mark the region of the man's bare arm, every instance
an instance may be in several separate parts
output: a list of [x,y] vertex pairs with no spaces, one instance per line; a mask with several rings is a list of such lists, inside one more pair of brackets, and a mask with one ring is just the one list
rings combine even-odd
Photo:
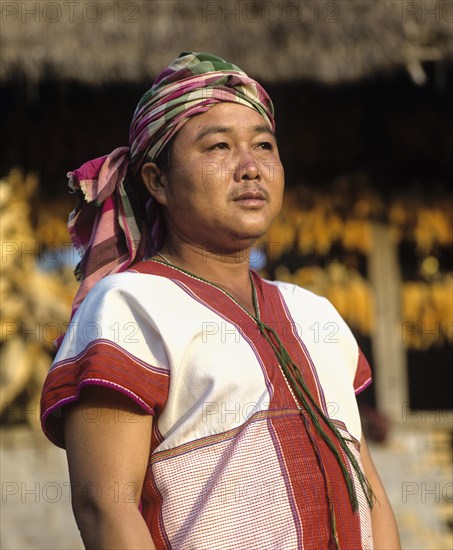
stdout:
[[382,483],[370,456],[366,442],[365,437],[362,437],[361,444],[361,453],[363,466],[367,478],[373,489],[376,499],[371,515],[374,546],[376,550],[399,550],[401,547],[395,518],[389,501]]
[[148,463],[151,436],[152,418],[130,399],[118,392],[99,386],[91,386],[84,389],[79,402],[66,408],[64,433],[72,489],[74,514],[86,548],[95,550],[112,549],[155,549],[148,529],[138,508],[139,500]]

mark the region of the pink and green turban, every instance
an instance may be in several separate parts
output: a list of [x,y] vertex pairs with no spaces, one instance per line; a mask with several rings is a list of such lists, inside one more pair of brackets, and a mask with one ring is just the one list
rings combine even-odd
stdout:
[[124,271],[132,264],[154,254],[162,244],[164,230],[158,207],[149,196],[146,208],[139,209],[141,201],[137,198],[137,176],[144,161],[155,161],[162,150],[190,117],[204,112],[219,102],[229,102],[238,103],[254,109],[261,114],[274,132],[274,112],[273,105],[265,90],[238,67],[212,54],[184,52],[159,75],[150,89],[141,99],[134,114],[130,128],[129,147],[119,147],[109,155],[89,161],[73,172],[68,173],[69,185],[73,191],[80,191],[83,196],[82,202],[70,215],[68,226],[73,243],[82,258],[75,272],[81,283],[73,305],[73,314],[96,281],[109,274]]

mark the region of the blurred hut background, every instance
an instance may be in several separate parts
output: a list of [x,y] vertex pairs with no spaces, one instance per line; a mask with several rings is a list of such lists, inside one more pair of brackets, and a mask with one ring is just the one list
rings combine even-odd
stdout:
[[[0,154],[2,238],[1,298],[2,422],[7,425],[27,422],[37,427],[35,410],[42,381],[52,357],[52,340],[64,333],[76,284],[70,272],[77,260],[65,228],[67,214],[76,204],[67,191],[65,172],[128,142],[128,128],[136,103],[162,68],[183,51],[209,51],[234,62],[263,83],[275,102],[277,116],[277,137],[286,172],[287,186],[284,209],[260,245],[255,261],[267,276],[295,282],[328,297],[348,321],[372,365],[376,383],[360,397],[365,427],[371,439],[384,440],[390,423],[420,425],[429,413],[437,425],[451,430],[451,354],[453,343],[453,194],[450,186],[453,172],[453,11],[451,2],[361,1],[129,1],[89,1],[67,2],[59,1],[6,1],[1,4],[0,64]],[[331,327],[315,327],[318,338],[329,339]]]

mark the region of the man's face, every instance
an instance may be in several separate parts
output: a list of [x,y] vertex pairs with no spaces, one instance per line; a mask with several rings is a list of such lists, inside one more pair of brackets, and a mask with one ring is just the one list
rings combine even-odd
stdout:
[[280,210],[283,195],[284,175],[275,138],[264,119],[258,112],[246,106],[227,102],[217,104],[204,113],[193,117],[179,130],[172,147],[170,167],[161,178],[164,188],[162,203],[167,207],[167,231],[176,232],[186,241],[205,247],[209,250],[226,252],[244,249],[264,234]]

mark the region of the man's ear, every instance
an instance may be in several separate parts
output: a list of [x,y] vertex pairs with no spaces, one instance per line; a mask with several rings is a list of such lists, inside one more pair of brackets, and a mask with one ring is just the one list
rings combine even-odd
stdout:
[[167,181],[161,169],[153,162],[146,162],[141,169],[141,175],[144,184],[150,194],[160,205],[167,205]]

